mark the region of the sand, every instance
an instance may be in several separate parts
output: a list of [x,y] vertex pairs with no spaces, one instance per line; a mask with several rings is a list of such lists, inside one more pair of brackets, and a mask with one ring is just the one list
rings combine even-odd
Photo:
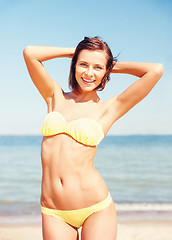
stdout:
[[[117,240],[172,240],[172,222],[123,222],[118,224],[118,235]],[[42,240],[42,234],[41,225],[6,225],[2,226],[1,224],[0,229],[0,240]]]

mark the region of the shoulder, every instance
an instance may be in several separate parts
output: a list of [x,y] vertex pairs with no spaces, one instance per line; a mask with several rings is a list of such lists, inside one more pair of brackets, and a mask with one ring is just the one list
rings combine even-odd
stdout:
[[103,102],[105,103],[103,103],[104,107],[103,106],[105,113],[105,114],[111,123],[112,124],[119,118],[119,114],[120,104],[119,95],[116,95],[110,98]]
[[103,104],[106,106],[104,107],[108,109],[108,111],[111,107],[115,107],[115,104],[116,106],[119,100],[119,95],[116,95],[104,101]]
[[48,109],[48,111],[53,111],[53,110],[57,104],[59,104],[63,101],[64,97],[64,93],[65,94],[63,90],[59,84],[55,81],[54,82],[54,87],[52,96],[48,97],[46,100],[47,105]]
[[104,101],[101,101],[99,105],[100,113],[101,113],[100,122],[104,130],[105,135],[106,135],[113,124],[117,119],[117,114],[116,107],[118,96],[114,96]]
[[111,122],[115,121],[115,117],[117,112],[118,99],[118,95],[117,95],[115,96],[114,96],[104,101],[101,100],[99,103],[99,106],[101,110],[100,110],[102,118],[106,119],[106,120]]

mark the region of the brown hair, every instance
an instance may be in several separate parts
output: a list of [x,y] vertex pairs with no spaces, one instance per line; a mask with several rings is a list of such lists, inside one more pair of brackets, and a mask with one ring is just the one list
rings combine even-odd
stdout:
[[114,58],[110,49],[106,42],[102,41],[99,37],[92,37],[94,38],[85,37],[77,46],[71,62],[70,72],[69,77],[69,88],[73,90],[77,89],[78,88],[78,84],[76,79],[75,76],[75,68],[79,54],[82,50],[86,49],[87,50],[102,50],[106,52],[107,58],[107,63],[106,68],[107,70],[100,84],[94,89],[101,91],[103,90],[106,84],[110,79],[110,75],[111,71],[117,60],[118,59]]

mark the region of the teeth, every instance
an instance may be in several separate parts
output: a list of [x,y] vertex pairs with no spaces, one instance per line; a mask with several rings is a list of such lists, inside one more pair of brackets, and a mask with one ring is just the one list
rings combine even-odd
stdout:
[[83,80],[89,83],[91,83],[95,81],[96,80],[89,81],[91,80],[87,80],[83,78]]

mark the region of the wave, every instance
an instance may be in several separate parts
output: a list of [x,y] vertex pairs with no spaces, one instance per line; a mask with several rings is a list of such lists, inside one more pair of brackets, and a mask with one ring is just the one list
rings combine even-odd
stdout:
[[172,211],[172,203],[151,203],[145,202],[143,203],[116,203],[115,206],[116,204],[116,209],[119,211]]

